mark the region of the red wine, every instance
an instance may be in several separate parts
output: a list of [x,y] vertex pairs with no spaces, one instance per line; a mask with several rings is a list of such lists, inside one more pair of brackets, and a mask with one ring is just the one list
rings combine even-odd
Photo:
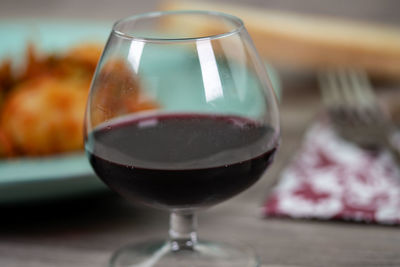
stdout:
[[141,201],[154,206],[174,208],[197,207],[212,205],[232,197],[255,183],[270,164],[275,153],[276,135],[272,128],[242,117],[218,115],[184,114],[177,115],[162,115],[138,118],[133,117],[115,121],[97,128],[86,139],[86,149],[91,163],[98,176],[111,188],[128,199]]

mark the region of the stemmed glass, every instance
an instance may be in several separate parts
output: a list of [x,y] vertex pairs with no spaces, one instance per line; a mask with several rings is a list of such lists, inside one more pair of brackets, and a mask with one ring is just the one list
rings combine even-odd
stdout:
[[198,241],[196,233],[196,212],[235,196],[256,182],[271,163],[279,141],[279,123],[276,99],[263,65],[241,20],[233,16],[217,12],[199,11],[173,11],[149,13],[120,20],[114,26],[96,71],[88,100],[85,122],[85,148],[91,164],[98,176],[112,189],[130,201],[137,201],[171,212],[169,240],[147,242],[127,246],[114,253],[109,266],[258,266],[259,262],[251,250],[238,244]]

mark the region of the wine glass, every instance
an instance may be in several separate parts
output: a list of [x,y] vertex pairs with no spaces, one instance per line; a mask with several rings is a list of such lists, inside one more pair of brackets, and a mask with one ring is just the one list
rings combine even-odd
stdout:
[[252,251],[240,244],[199,241],[196,234],[196,212],[226,200],[243,191],[256,182],[272,162],[279,140],[279,124],[277,102],[263,65],[241,20],[233,16],[217,12],[201,11],[172,11],[148,13],[127,18],[115,23],[94,76],[88,100],[85,122],[85,148],[91,164],[98,176],[111,188],[129,201],[139,201],[152,207],[170,211],[170,227],[168,240],[145,242],[126,246],[114,253],[109,266],[258,266],[259,262]]

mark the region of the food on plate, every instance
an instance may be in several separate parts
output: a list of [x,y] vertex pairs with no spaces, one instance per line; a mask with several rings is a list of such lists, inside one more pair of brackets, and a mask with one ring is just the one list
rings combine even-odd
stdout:
[[14,155],[14,151],[12,146],[12,142],[11,141],[1,128],[0,129],[0,157],[5,156],[6,156],[10,157]]
[[83,143],[82,139],[82,125],[84,117],[84,112],[90,81],[82,79],[78,79],[47,77],[41,77],[29,81],[22,84],[13,90],[7,98],[2,111],[1,117],[2,121],[1,125],[4,132],[11,140],[14,149],[24,155],[44,155],[80,149]]
[[[92,77],[102,50],[102,46],[97,44],[82,44],[63,53],[41,55],[31,43],[27,49],[24,70],[14,74],[12,70],[12,61],[6,60],[0,64],[0,157],[41,156],[79,150],[83,148],[83,124],[86,102]],[[158,105],[140,95],[137,82],[133,80],[131,71],[124,63],[114,59],[108,68],[104,68],[100,75],[105,82],[98,85],[111,87],[108,95],[99,95],[102,99],[104,105],[112,105],[118,91],[125,91],[126,105],[113,108],[114,112],[132,112],[144,109],[153,109]],[[98,116],[99,124],[110,117]],[[125,85],[128,85],[132,92],[129,93]],[[126,97],[128,93],[132,97]]]
[[85,44],[73,48],[65,54],[58,54],[40,55],[32,44],[28,44],[24,70],[13,74],[11,60],[5,60],[0,67],[0,157],[45,155],[76,150],[82,148],[82,124],[87,96],[92,76],[103,47],[96,44]]

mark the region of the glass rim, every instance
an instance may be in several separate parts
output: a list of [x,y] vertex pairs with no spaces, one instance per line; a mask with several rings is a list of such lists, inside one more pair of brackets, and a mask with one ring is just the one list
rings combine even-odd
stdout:
[[[115,22],[112,28],[112,33],[120,37],[127,39],[136,41],[149,42],[182,42],[202,40],[212,40],[227,37],[235,34],[240,32],[244,28],[244,24],[242,20],[236,16],[221,12],[217,11],[199,10],[174,10],[170,11],[158,11],[143,13],[123,18]],[[158,37],[135,36],[135,35],[119,30],[118,27],[125,22],[139,20],[145,18],[152,18],[161,17],[167,15],[178,15],[180,14],[196,14],[209,15],[214,16],[221,17],[232,22],[234,26],[232,30],[228,31],[219,34],[200,36],[202,37],[184,37],[180,38]]]

